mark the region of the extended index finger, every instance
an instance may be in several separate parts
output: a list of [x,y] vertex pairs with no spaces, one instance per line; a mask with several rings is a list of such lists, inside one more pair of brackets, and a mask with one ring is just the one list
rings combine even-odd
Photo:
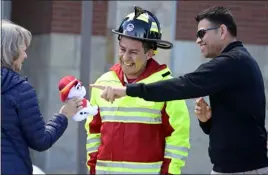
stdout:
[[88,85],[92,88],[97,88],[103,90],[107,87],[104,85],[92,84]]
[[202,97],[198,97],[200,98],[196,99],[196,101],[195,101],[197,105],[200,105],[203,98]]

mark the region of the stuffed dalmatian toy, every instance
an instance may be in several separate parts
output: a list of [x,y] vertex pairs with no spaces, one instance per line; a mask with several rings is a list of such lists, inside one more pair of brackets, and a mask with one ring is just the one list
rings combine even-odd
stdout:
[[81,121],[85,119],[89,116],[93,116],[97,114],[98,112],[98,107],[96,106],[91,106],[91,105],[88,100],[84,98],[86,94],[86,91],[84,86],[82,86],[82,82],[75,77],[73,76],[65,76],[59,81],[58,88],[59,88],[61,101],[63,102],[69,99],[76,97],[82,99],[83,105],[84,108],[79,111],[78,111],[76,115],[72,117],[74,121]]

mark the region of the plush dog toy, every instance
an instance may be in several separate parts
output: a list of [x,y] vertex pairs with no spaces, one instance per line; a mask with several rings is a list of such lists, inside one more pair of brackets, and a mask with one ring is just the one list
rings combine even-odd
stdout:
[[86,91],[84,86],[82,86],[82,82],[75,77],[73,76],[66,76],[61,79],[60,80],[58,86],[60,93],[60,97],[62,102],[64,102],[69,99],[76,97],[82,99],[83,105],[84,108],[79,111],[78,111],[76,115],[71,118],[76,121],[81,121],[85,119],[90,115],[96,115],[98,112],[98,107],[96,106],[91,106],[91,105],[88,100],[84,98],[86,94]]

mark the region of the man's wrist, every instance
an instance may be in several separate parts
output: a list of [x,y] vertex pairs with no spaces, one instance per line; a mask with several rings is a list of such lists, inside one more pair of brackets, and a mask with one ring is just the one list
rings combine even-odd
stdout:
[[126,95],[129,96],[134,97],[138,97],[141,91],[140,84],[138,83],[135,83],[131,84],[127,84],[126,87]]
[[210,124],[211,120],[211,118],[210,118],[206,121],[202,121],[199,119],[198,119],[200,127],[201,126],[206,126]]

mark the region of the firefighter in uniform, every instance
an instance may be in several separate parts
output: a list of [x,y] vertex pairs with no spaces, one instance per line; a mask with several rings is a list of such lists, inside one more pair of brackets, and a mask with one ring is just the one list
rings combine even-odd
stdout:
[[[101,90],[93,88],[91,92],[91,97],[90,101],[92,105],[98,105],[100,111],[97,115],[89,117],[86,122],[85,126],[87,133],[87,141],[86,145],[87,153],[87,165],[91,174],[181,174],[181,169],[185,164],[190,146],[189,138],[190,128],[190,122],[188,109],[184,100],[178,100],[167,102],[156,102],[146,101],[140,98],[124,97],[114,101],[113,103],[108,102],[100,96]],[[158,48],[165,49],[171,49],[173,45],[170,42],[161,40],[161,29],[158,19],[150,12],[135,6],[134,12],[125,17],[118,30],[111,30],[118,35],[119,45],[119,63],[111,67],[110,71],[102,75],[95,83],[105,85],[123,86],[127,83],[149,83],[168,79],[172,78],[169,68],[165,65],[160,65],[157,61],[152,58],[155,54]]]

